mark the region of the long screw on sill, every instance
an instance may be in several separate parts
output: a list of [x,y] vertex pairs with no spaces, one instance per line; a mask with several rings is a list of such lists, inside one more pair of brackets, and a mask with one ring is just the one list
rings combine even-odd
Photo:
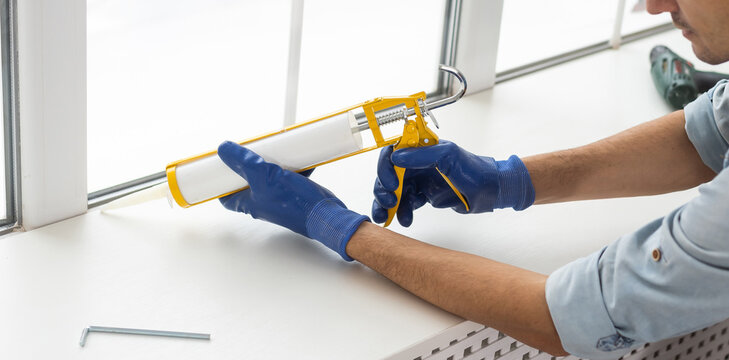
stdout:
[[118,328],[114,327],[89,326],[89,327],[83,329],[81,338],[79,343],[82,348],[85,345],[88,334],[92,332],[141,335],[173,337],[196,339],[210,340],[210,334],[200,333],[177,332],[173,331],[150,330],[144,329]]

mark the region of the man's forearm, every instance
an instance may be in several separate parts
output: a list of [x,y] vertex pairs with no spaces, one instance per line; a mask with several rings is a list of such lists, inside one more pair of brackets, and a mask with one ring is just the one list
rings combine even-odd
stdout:
[[597,142],[573,149],[527,157],[523,159],[532,179],[536,196],[535,203],[539,204],[578,200],[660,194],[694,187],[713,178],[716,174],[702,162],[693,145],[689,140],[684,129],[685,121],[683,111],[678,111],[655,120],[637,126]]
[[440,248],[406,237],[369,223],[365,222],[359,228],[348,243],[346,250],[348,255],[385,276],[405,289],[433,304],[461,317],[495,328],[529,345],[556,355],[565,355],[546,303],[544,289],[546,276],[470,254]]

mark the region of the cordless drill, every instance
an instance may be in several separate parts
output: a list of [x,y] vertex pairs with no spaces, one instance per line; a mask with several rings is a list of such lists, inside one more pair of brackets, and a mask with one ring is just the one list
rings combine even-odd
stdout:
[[696,71],[692,63],[682,58],[665,46],[659,45],[653,48],[650,53],[651,73],[654,84],[660,95],[676,110],[681,109],[687,104],[696,99],[699,94],[707,91],[713,87],[719,80],[729,78],[729,74],[725,74],[713,72]]

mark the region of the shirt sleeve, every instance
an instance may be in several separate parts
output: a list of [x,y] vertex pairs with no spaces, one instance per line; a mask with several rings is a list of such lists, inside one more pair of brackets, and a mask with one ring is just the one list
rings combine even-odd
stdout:
[[687,105],[684,110],[687,134],[705,164],[718,173],[725,165],[727,151],[729,150],[729,95],[729,80],[720,80],[712,89],[698,97],[695,101]]
[[620,239],[596,253],[568,264],[549,276],[546,286],[546,297],[551,315],[565,350],[580,357],[592,359],[615,359],[641,344],[668,338],[700,329],[729,318],[729,230],[729,170],[723,170],[710,182],[699,187],[699,196],[667,215]]

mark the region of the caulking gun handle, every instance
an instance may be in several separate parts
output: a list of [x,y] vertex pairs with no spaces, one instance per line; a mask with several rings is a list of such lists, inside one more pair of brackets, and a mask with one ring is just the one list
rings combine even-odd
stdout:
[[453,191],[455,194],[461,201],[464,204],[466,211],[470,211],[470,207],[469,207],[468,203],[463,195],[456,187],[448,177],[436,167],[436,169],[438,172],[446,182]]
[[[392,208],[388,209],[388,216],[384,226],[385,227],[389,226],[389,225],[395,217],[401,201],[402,196],[405,168],[394,166],[395,171],[398,179],[398,187],[394,193],[397,200],[396,205]],[[436,167],[436,169],[456,195],[462,202],[464,204],[466,211],[471,211],[467,201],[460,191],[456,187],[448,177]]]
[[388,209],[388,216],[384,226],[385,227],[389,226],[396,214],[400,204],[402,195],[403,187],[404,175],[406,169],[397,166],[393,166],[395,171],[398,179],[398,187],[394,193],[396,197],[397,201],[394,207]]

